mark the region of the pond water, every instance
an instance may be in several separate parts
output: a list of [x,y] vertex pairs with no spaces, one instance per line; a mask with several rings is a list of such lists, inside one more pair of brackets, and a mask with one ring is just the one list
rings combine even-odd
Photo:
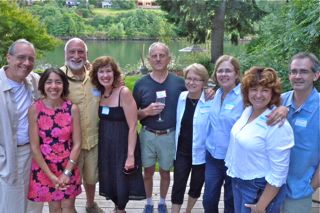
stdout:
[[[144,57],[146,58],[150,44],[154,41],[87,41],[88,51],[89,52],[88,57],[91,62],[96,58],[100,56],[106,55],[111,56],[119,63],[122,68],[124,68],[130,65],[137,65],[137,67],[141,64],[140,55],[144,46]],[[38,60],[37,64],[37,68],[42,69],[49,66],[53,66],[57,67],[61,66],[64,62],[64,43],[53,50],[54,51],[46,52],[42,58]],[[179,52],[179,50],[185,47],[189,44],[187,42],[179,41],[177,42],[172,42],[168,44],[172,55],[187,54]]]
[[[140,41],[124,40],[122,41],[86,41],[88,48],[88,59],[92,62],[96,58],[100,56],[106,55],[111,56],[118,62],[123,71],[127,71],[133,68],[138,69],[141,64],[140,55],[144,46],[144,59],[146,59],[148,53],[148,49],[151,43],[155,41]],[[64,62],[64,43],[57,47],[52,51],[46,52],[42,58],[37,60],[36,69],[44,69],[51,66],[60,67]],[[191,53],[179,52],[179,50],[187,46],[191,46],[191,44],[184,40],[180,40],[176,41],[171,41],[168,45],[173,56],[173,57],[181,58],[183,55]],[[230,54],[236,56],[244,49],[244,45],[233,46],[229,42],[225,42],[224,46],[224,50],[226,54]],[[208,50],[211,47],[207,47]]]

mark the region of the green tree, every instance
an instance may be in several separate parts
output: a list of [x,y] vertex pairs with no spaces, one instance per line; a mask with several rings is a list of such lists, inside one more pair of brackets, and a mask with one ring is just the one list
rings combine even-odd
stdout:
[[7,52],[8,47],[17,39],[24,38],[32,42],[37,50],[38,55],[41,55],[44,51],[53,49],[57,45],[59,41],[53,37],[48,34],[45,27],[41,25],[38,19],[34,17],[29,13],[22,9],[17,8],[16,4],[11,4],[6,1],[0,1],[0,64],[2,65],[6,63],[5,57]]
[[112,6],[113,8],[122,9],[131,9],[135,8],[136,4],[136,1],[134,0],[113,0],[112,2]]
[[54,36],[80,36],[85,34],[86,28],[85,20],[77,14],[74,8],[58,7],[55,3],[51,3],[46,5],[45,7],[41,6],[35,6],[28,8],[31,13],[35,16],[39,17],[42,23],[46,26],[48,33]]
[[241,59],[244,68],[246,69],[253,65],[269,66],[275,68],[279,73],[283,81],[283,86],[284,90],[288,90],[291,87],[288,81],[288,63],[293,55],[299,52],[311,52],[320,57],[320,50],[319,46],[320,42],[320,5],[318,0],[303,1],[299,0],[293,0],[284,4],[271,14],[264,18],[260,24],[259,36],[252,42],[250,44],[247,50],[247,53],[242,55]]
[[225,31],[238,33],[233,35],[243,36],[254,32],[253,23],[263,17],[266,13],[257,7],[255,0],[238,1],[234,0],[223,0],[219,1],[205,0],[173,0],[169,1],[165,0],[156,0],[161,5],[161,9],[167,11],[169,20],[177,24],[180,29],[180,35],[188,36],[189,39],[194,43],[204,43],[210,34],[211,36],[211,58],[212,62],[215,62],[217,58],[223,54],[223,43]]
[[107,34],[108,38],[115,39],[119,39],[120,37],[120,39],[125,37],[125,33],[123,24],[120,22],[121,23],[114,24],[113,23],[109,29],[108,28]]

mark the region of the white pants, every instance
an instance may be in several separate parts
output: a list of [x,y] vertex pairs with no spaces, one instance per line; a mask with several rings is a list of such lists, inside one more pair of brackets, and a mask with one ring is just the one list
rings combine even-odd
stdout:
[[27,198],[29,187],[29,182],[31,167],[31,154],[30,145],[26,145],[24,146],[18,147],[17,152],[17,180],[14,184],[8,183],[0,178],[0,212],[13,213],[41,213],[42,211],[43,203],[38,203],[32,202],[27,200]]

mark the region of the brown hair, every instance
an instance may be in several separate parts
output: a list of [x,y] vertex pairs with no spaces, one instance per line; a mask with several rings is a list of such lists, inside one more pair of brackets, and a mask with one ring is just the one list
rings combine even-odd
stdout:
[[248,70],[245,73],[243,77],[241,85],[241,89],[243,97],[244,105],[247,106],[251,105],[251,104],[248,97],[249,89],[256,86],[261,86],[269,88],[272,90],[272,96],[269,104],[266,106],[271,107],[272,105],[279,106],[281,102],[281,83],[280,79],[277,75],[277,72],[272,68],[257,67],[253,67]]
[[108,56],[102,56],[95,59],[92,64],[92,70],[90,73],[91,80],[92,84],[96,86],[98,90],[102,92],[103,93],[105,88],[100,83],[97,76],[97,71],[98,73],[99,68],[109,65],[111,66],[114,76],[114,80],[112,84],[114,88],[115,87],[118,86],[120,82],[121,78],[121,71],[118,65],[112,57]]
[[222,62],[229,61],[231,63],[234,68],[235,73],[238,75],[238,76],[235,81],[235,85],[239,84],[241,80],[240,64],[238,60],[232,56],[228,55],[221,55],[217,60],[215,64],[214,71],[212,75],[213,80],[218,84],[217,79],[217,71]]

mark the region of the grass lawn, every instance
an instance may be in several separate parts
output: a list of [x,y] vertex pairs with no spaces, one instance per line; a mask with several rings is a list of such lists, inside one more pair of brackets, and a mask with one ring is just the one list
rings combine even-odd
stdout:
[[[104,16],[116,16],[123,13],[133,12],[140,9],[135,9],[123,10],[119,9],[105,8],[95,8],[92,10],[94,14]],[[148,9],[145,11],[151,11],[156,13],[163,14],[164,12],[158,9]]]

